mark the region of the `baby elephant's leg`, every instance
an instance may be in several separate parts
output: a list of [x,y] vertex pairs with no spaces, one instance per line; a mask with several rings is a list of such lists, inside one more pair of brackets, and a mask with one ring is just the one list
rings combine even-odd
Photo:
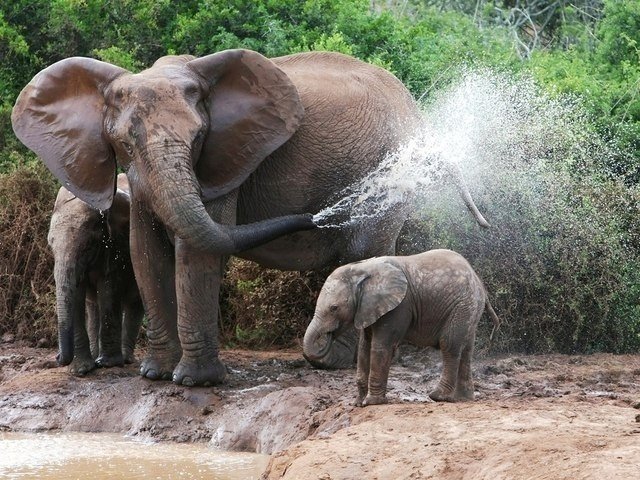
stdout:
[[371,332],[369,328],[365,330],[361,330],[359,335],[357,364],[357,380],[358,394],[355,405],[361,407],[368,392],[369,375],[370,367],[371,339]]
[[440,348],[442,353],[443,363],[443,371],[438,385],[435,390],[430,393],[429,397],[435,401],[443,401],[456,402],[455,393],[459,372],[461,356],[462,352],[460,346],[456,345],[450,345],[446,340],[440,342]]
[[394,352],[394,348],[386,341],[379,341],[374,334],[371,342],[370,369],[367,395],[362,403],[363,406],[370,405],[374,405],[387,403],[386,395],[388,376],[390,367]]
[[122,323],[121,302],[116,293],[114,282],[110,278],[105,278],[98,282],[98,303],[100,319],[99,340],[99,355],[96,359],[96,365],[100,367],[124,366],[124,360],[121,349],[122,327]]
[[445,334],[440,339],[439,344],[443,359],[443,372],[439,383],[435,390],[428,395],[434,400],[452,402],[473,399],[473,384],[471,380],[471,359],[475,337],[475,330],[471,330],[474,316],[473,304],[461,303],[456,306],[449,319],[448,326],[445,330]]
[[[78,306],[79,310],[79,314],[74,317],[74,357],[69,367],[69,371],[72,375],[83,376],[97,367],[91,352],[91,341],[87,330],[86,319],[91,319],[91,321],[98,321],[98,310],[94,291],[89,291],[86,300],[84,294],[79,296],[80,300],[85,306],[85,310]],[[83,286],[79,288],[91,290],[90,288]]]
[[456,401],[474,400],[474,387],[472,375],[471,364],[474,349],[475,335],[472,335],[469,341],[462,351],[458,375],[457,384],[454,393]]
[[136,361],[134,353],[135,347],[144,315],[144,310],[140,299],[134,299],[136,300],[127,302],[123,307],[122,337],[121,341],[123,346],[121,346],[125,364],[130,364]]

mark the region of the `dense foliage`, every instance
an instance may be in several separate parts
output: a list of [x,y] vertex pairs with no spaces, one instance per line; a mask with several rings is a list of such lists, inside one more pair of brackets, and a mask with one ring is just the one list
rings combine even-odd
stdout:
[[[10,112],[18,92],[40,69],[67,56],[92,56],[138,72],[166,53],[205,54],[228,48],[247,47],[271,57],[306,50],[332,50],[347,53],[393,71],[422,102],[457,81],[463,68],[489,67],[516,78],[532,78],[549,98],[572,96],[580,106],[582,138],[573,138],[574,144],[522,151],[523,178],[534,173],[542,180],[534,187],[507,175],[487,175],[473,188],[477,201],[495,227],[488,232],[480,231],[451,208],[455,201],[435,205],[408,231],[402,244],[406,250],[447,246],[468,256],[485,279],[496,308],[505,323],[497,345],[502,350],[582,352],[598,350],[637,351],[640,347],[640,228],[638,206],[640,139],[640,3],[621,0],[305,0],[6,0],[0,6],[0,278],[0,333],[13,331],[25,339],[54,338],[55,327],[50,274],[51,260],[46,253],[47,214],[53,203],[57,184],[11,133]],[[307,323],[323,275],[265,272],[245,263],[236,263],[225,279],[223,333],[230,344],[263,346],[294,341]],[[494,170],[510,169],[509,165],[496,164]]]

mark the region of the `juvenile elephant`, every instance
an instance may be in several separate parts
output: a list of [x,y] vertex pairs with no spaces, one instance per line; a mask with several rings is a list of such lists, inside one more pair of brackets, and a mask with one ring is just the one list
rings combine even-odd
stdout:
[[143,307],[134,276],[130,257],[129,244],[130,206],[129,187],[125,174],[120,174],[117,179],[117,187],[110,210],[103,212],[96,210],[63,187],[59,190],[52,215],[48,237],[48,241],[54,256],[54,275],[56,287],[59,344],[58,363],[69,366],[70,373],[82,376],[97,366],[108,367],[134,362],[134,348],[143,317]]
[[316,361],[331,354],[333,341],[352,324],[360,331],[357,364],[358,395],[356,404],[360,406],[385,403],[387,382],[390,365],[396,348],[404,340],[418,346],[432,346],[440,349],[443,357],[443,372],[438,386],[429,396],[436,401],[452,401],[472,400],[474,393],[471,364],[477,324],[485,308],[493,319],[495,332],[500,322],[488,299],[483,284],[468,262],[460,255],[450,250],[440,249],[410,256],[385,256],[345,265],[335,270],[327,279],[319,296],[314,316],[306,331],[303,344],[305,358]]
[[[338,53],[312,52],[270,59],[250,50],[227,50],[203,57],[171,56],[161,58],[150,68],[136,75],[114,65],[87,58],[67,58],[39,72],[20,94],[13,109],[12,122],[15,133],[73,193],[98,209],[106,210],[112,204],[116,163],[126,170],[131,186],[132,216],[131,246],[133,263],[148,318],[148,354],[141,366],[141,374],[151,379],[171,379],[181,385],[206,385],[223,380],[226,370],[218,358],[217,328],[219,290],[226,258],[233,253],[275,269],[308,270],[394,252],[396,240],[409,206],[397,204],[375,216],[337,228],[317,228],[308,212],[315,213],[339,200],[344,190],[374,170],[386,156],[411,138],[420,121],[419,111],[406,88],[387,71]],[[453,174],[464,201],[481,225],[486,226],[460,175]],[[353,355],[355,344],[344,352]]]

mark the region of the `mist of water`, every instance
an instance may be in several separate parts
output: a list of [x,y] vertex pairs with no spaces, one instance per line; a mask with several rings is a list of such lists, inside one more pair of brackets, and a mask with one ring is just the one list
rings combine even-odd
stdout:
[[[398,204],[412,202],[415,196],[425,191],[442,177],[443,167],[441,155],[437,146],[430,140],[435,137],[426,135],[418,135],[398,150],[388,155],[379,166],[364,178],[344,191],[340,200],[333,205],[326,208],[314,216],[314,221],[324,227],[336,227],[358,222],[364,218],[377,216]],[[331,221],[335,217],[343,217],[347,214],[348,220],[338,223]]]
[[[420,218],[430,206],[439,201],[452,202],[451,197],[442,196],[440,192],[448,182],[447,165],[453,164],[460,168],[474,199],[500,195],[500,185],[519,190],[526,196],[544,195],[542,186],[553,179],[549,174],[549,163],[563,161],[571,169],[570,161],[594,154],[594,146],[585,117],[576,101],[566,96],[552,97],[544,93],[532,81],[488,70],[463,69],[458,79],[446,88],[432,94],[429,102],[422,105],[423,121],[417,135],[386,158],[375,171],[346,190],[339,201],[318,213],[313,219],[322,226],[342,226],[349,223],[356,223],[367,217],[375,216],[398,204],[409,206],[411,216]],[[456,209],[465,210],[461,200],[453,200]]]

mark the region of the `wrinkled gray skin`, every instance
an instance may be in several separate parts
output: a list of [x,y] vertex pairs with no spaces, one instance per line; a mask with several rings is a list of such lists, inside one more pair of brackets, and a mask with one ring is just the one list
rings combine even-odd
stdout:
[[443,371],[439,384],[429,396],[436,401],[456,401],[473,400],[474,394],[471,366],[477,324],[485,308],[494,321],[494,331],[500,323],[490,304],[483,284],[470,265],[461,255],[449,250],[440,249],[410,256],[384,256],[346,265],[337,269],[329,276],[320,293],[314,316],[305,334],[303,346],[305,358],[316,362],[331,354],[335,340],[352,324],[360,332],[357,363],[358,406],[386,403],[386,391],[389,368],[396,349],[403,340],[418,346],[429,346],[441,349],[443,360]]
[[69,366],[69,371],[76,375],[84,375],[98,366],[103,367],[121,366],[134,361],[134,348],[144,313],[141,300],[135,280],[129,252],[129,184],[122,173],[118,178],[118,186],[111,209],[102,214],[61,186],[56,200],[51,220],[48,239],[55,260],[54,273],[55,278],[59,341],[58,363]]
[[[387,71],[341,54],[314,52],[269,59],[249,50],[228,50],[196,59],[190,56],[162,57],[150,68],[136,75],[118,67],[88,58],[68,58],[41,71],[22,91],[13,110],[12,123],[17,136],[36,153],[71,191],[97,208],[106,209],[111,205],[116,162],[126,169],[132,192],[131,244],[133,264],[148,318],[148,355],[141,364],[141,374],[150,379],[170,379],[183,385],[206,385],[222,382],[226,370],[218,358],[217,326],[219,289],[227,256],[235,254],[275,269],[308,270],[394,252],[395,241],[406,216],[406,206],[397,204],[379,216],[341,228],[316,228],[308,212],[315,213],[339,200],[344,189],[372,171],[388,154],[410,138],[419,120],[419,111],[405,87]],[[486,226],[457,170],[453,176],[464,201],[481,225]],[[352,358],[356,347],[353,340],[344,353]]]

